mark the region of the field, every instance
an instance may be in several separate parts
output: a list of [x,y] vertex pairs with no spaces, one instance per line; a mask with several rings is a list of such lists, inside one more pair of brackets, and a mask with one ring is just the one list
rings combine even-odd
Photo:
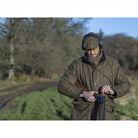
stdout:
[[138,120],[138,78],[134,77],[129,77],[129,80],[131,84],[130,92],[124,96],[115,100],[117,104],[116,113],[116,118],[120,120]]
[[[72,99],[66,96],[62,95],[57,92],[57,87],[56,89],[57,82],[51,82],[53,81],[49,82],[42,82],[31,84],[24,84],[20,85],[14,84],[14,86],[10,84],[6,86],[1,85],[0,92],[0,120],[68,120],[70,119],[70,115],[72,104],[71,105]],[[116,115],[116,120],[138,120],[138,102],[137,98],[138,96],[136,90],[138,90],[138,80],[135,78],[129,78],[129,79],[131,83],[131,87],[130,92],[126,95],[122,97],[115,100],[117,104],[117,107],[115,111]]]
[[3,120],[56,120],[69,119],[69,115],[71,107],[71,99],[68,99],[70,98],[64,96],[57,93],[56,87],[52,87],[54,88],[50,88],[41,92],[33,92],[29,94],[19,97],[15,98],[13,104],[12,102],[12,106],[14,106],[14,109],[8,110],[10,109],[5,110],[4,109],[0,115],[0,118]]

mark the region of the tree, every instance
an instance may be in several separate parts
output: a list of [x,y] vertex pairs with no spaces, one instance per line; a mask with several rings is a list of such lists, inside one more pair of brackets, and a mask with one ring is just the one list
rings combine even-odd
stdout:
[[99,31],[99,36],[101,40],[102,41],[104,37],[104,33],[101,28]]
[[111,56],[116,59],[118,60],[122,67],[128,70],[130,70],[128,69],[134,70],[138,69],[137,67],[138,65],[138,48],[137,50],[138,45],[138,41],[132,37],[130,37],[124,34],[116,34],[112,36],[105,36],[103,40],[104,42],[104,51],[105,51],[107,55]]
[[9,79],[15,75],[15,67],[16,63],[15,65],[14,49],[14,42],[17,38],[19,34],[20,32],[21,34],[20,30],[22,22],[25,19],[15,18],[3,18],[5,19],[1,19],[0,26],[0,33],[2,38],[6,40],[9,46],[9,75],[8,77]]
[[[6,67],[4,63],[7,63],[4,61],[8,60],[8,65],[9,69],[8,74],[9,78],[15,75],[19,75],[23,73],[30,75],[36,75],[51,78],[53,73],[62,74],[69,63],[74,59],[83,54],[81,47],[82,36],[85,31],[84,24],[86,23],[87,19],[64,18],[29,18],[25,19],[21,18],[5,18],[1,20],[1,25],[0,23],[1,28],[0,33],[1,31],[0,42],[0,48],[5,51],[3,58],[2,65]],[[2,58],[1,56],[0,54],[0,58]]]

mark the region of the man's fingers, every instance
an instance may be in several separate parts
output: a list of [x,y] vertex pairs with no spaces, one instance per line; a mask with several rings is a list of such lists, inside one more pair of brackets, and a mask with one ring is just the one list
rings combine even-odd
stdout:
[[92,96],[88,98],[88,101],[91,102],[95,102],[97,100]]
[[104,85],[101,90],[102,94],[103,93],[109,94],[111,90],[110,86],[108,85]]
[[93,97],[94,96],[90,97],[92,102],[95,102],[97,100]]
[[89,102],[91,102],[90,96],[87,100]]

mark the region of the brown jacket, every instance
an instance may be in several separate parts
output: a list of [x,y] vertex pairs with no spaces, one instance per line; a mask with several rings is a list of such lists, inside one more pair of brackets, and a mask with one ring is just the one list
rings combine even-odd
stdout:
[[114,110],[114,106],[115,106],[114,102],[114,98],[120,97],[124,95],[128,92],[129,92],[129,88],[130,86],[127,77],[120,66],[117,61],[111,58],[104,55],[103,55],[102,59],[99,64],[95,67],[93,67],[89,64],[87,62],[84,57],[79,58],[73,61],[68,68],[64,74],[59,82],[58,87],[58,92],[67,96],[74,98],[73,105],[74,105],[72,110],[71,117],[72,120],[95,120],[97,119],[98,111],[98,104],[97,102],[93,103],[86,102],[84,98],[80,98],[80,93],[82,93],[83,89],[74,86],[75,82],[78,81],[83,85],[90,91],[97,91],[104,85],[108,85],[115,91],[115,95],[113,96],[109,95],[105,95],[105,119],[108,120],[113,120],[115,119]]

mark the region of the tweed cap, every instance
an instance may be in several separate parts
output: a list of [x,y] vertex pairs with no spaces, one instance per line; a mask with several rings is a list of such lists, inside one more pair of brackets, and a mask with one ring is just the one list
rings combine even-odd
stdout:
[[88,50],[97,48],[99,45],[99,37],[97,35],[93,33],[88,33],[90,34],[85,35],[83,39],[82,45],[82,49],[86,51]]

